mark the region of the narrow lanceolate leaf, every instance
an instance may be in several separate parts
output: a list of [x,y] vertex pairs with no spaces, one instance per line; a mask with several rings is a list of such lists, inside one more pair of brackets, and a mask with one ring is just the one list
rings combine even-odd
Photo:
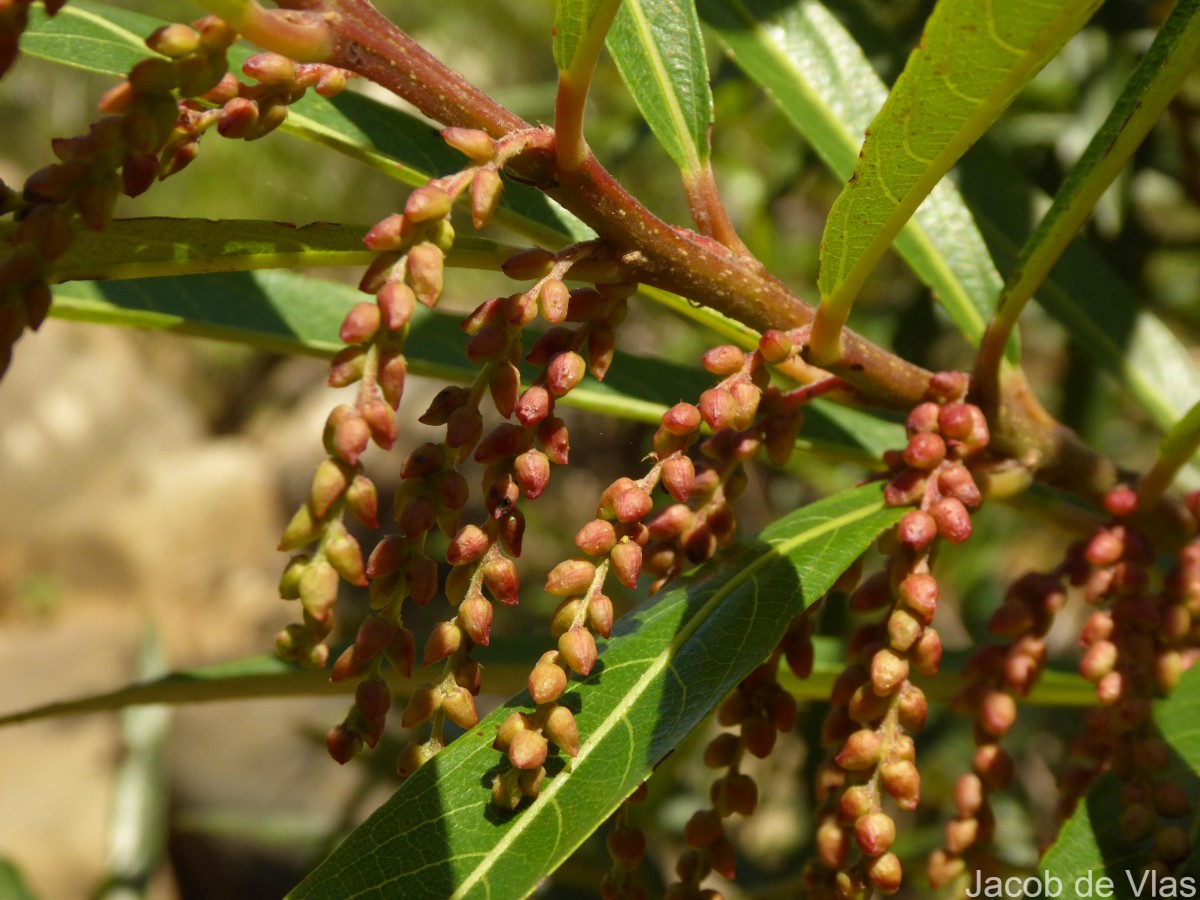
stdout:
[[607,39],[607,47],[648,125],[679,168],[686,173],[699,173],[707,161],[709,153],[709,131],[712,121],[712,100],[704,45],[694,0],[623,0]]
[[[79,231],[67,252],[56,262],[51,276],[54,281],[93,279],[115,280],[161,276],[276,268],[366,266],[378,255],[365,249],[361,239],[370,226],[327,223],[313,223],[301,226],[260,220],[216,220],[153,217],[112,220],[103,232]],[[448,266],[496,270],[518,248],[467,235],[457,238],[447,257]],[[0,222],[0,240],[10,228]]]
[[1003,111],[1022,87],[1086,21],[1101,0],[1010,0],[981,3],[977,0],[941,0],[926,24],[925,33],[868,132],[855,173],[833,205],[823,236],[818,284],[822,300],[813,335],[814,359],[827,360],[837,357],[839,332],[865,279],[905,223],[946,172]]
[[[887,90],[855,41],[839,22],[818,0],[697,0],[702,19],[714,29],[739,67],[769,95],[837,177],[848,180],[853,173],[863,134],[886,100]],[[916,275],[930,289],[956,326],[972,343],[980,340],[1003,284],[983,239],[958,190],[948,181],[941,181],[900,232],[894,245]]]
[[529,708],[528,696],[514,698],[420,769],[289,896],[306,900],[399,896],[414,899],[526,897],[546,872],[553,871],[752,668],[759,664],[783,634],[791,617],[818,599],[882,529],[897,521],[902,512],[883,508],[878,486],[866,486],[804,508],[768,528],[754,544],[711,564],[677,588],[655,598],[622,621],[589,679],[570,688],[565,700],[576,712],[582,742],[575,760],[562,760],[538,799],[506,817],[492,810],[487,782],[501,755],[491,748],[497,726],[515,708]]
[[1026,302],[1030,299],[1103,195],[1156,122],[1200,58],[1200,0],[1179,0],[1110,112],[1055,196],[1052,205],[1023,249],[1017,267],[1008,280],[997,310],[997,325],[1011,329]]
[[[304,277],[286,271],[267,270],[111,281],[73,281],[54,286],[52,317],[151,329],[230,341],[282,353],[330,356],[345,346],[337,336],[343,316],[364,295],[345,285]],[[587,380],[562,400],[578,407],[635,420],[653,422],[682,397],[697,397],[710,381],[702,371],[656,359],[635,357],[618,352],[604,383]],[[465,339],[457,317],[419,308],[414,314],[405,351],[412,373],[467,383],[478,373],[465,357]],[[527,383],[535,370],[525,371]]]
[[[579,57],[590,56],[594,62],[594,54],[603,40],[613,5],[612,0],[557,0],[553,31],[553,57],[560,72],[568,72],[577,66]],[[597,34],[596,24],[604,24],[604,29]]]
[[[467,160],[448,146],[426,122],[350,90],[330,100],[310,92],[291,107],[281,130],[341,152],[407,185],[418,186],[433,178],[462,168]],[[83,0],[73,0],[51,19],[37,5],[32,9],[29,26],[21,40],[22,53],[64,65],[113,76],[122,76],[138,61],[153,55],[143,40],[165,21]],[[534,189],[510,182],[506,187],[495,220],[548,246],[560,246],[570,240],[583,240],[595,235],[580,221]],[[234,73],[255,50],[237,44],[229,50],[230,67]]]
[[[1063,897],[1105,896],[1129,900],[1133,898],[1195,896],[1200,883],[1200,860],[1194,852],[1173,871],[1171,884],[1160,874],[1154,889],[1144,869],[1150,841],[1130,842],[1122,837],[1122,781],[1108,773],[1092,788],[1060,832],[1056,841],[1041,861],[1041,872],[1062,879]],[[1194,811],[1200,796],[1200,787],[1195,774],[1200,767],[1200,666],[1186,671],[1171,698],[1154,703],[1153,718],[1157,730],[1172,752],[1169,770],[1153,775],[1157,781],[1176,784],[1187,792]],[[1163,824],[1174,824],[1195,835],[1194,814],[1182,820],[1164,820]],[[1102,878],[1110,879],[1103,889],[1096,888]]]

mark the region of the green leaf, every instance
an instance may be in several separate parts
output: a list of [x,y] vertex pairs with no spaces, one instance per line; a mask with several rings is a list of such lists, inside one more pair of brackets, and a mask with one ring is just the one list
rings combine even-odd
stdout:
[[996,317],[997,325],[1011,330],[1018,316],[1101,198],[1149,132],[1195,65],[1200,44],[1200,0],[1179,0],[1128,81],[1106,119],[1092,137],[1085,152],[1074,165],[1054,197],[1053,203],[1024,247],[999,300]]
[[[172,332],[244,344],[272,352],[330,357],[344,346],[337,334],[346,311],[364,296],[350,287],[277,269],[248,272],[220,272],[191,276],[67,282],[55,285],[51,317]],[[668,407],[682,400],[693,400],[712,383],[705,371],[654,358],[638,357],[618,351],[603,383],[588,379],[560,401],[576,408],[655,425]],[[848,447],[854,456],[875,458],[902,438],[902,430],[857,411],[821,404],[812,407],[801,446],[844,456]],[[464,384],[477,374],[465,356],[465,340],[455,316],[417,308],[405,352],[412,372]],[[195,259],[189,264],[202,271],[211,264]],[[527,367],[523,373],[528,384],[535,370]]]
[[[917,207],[965,151],[986,131],[1021,89],[1081,26],[1099,4],[1099,0],[1010,0],[981,7],[977,0],[941,0],[926,23],[924,35],[867,134],[855,173],[833,205],[823,235],[819,276],[822,316],[835,338],[865,279]],[[831,355],[818,335],[814,325],[814,347],[819,359]]]
[[[1103,876],[1111,879],[1115,897],[1131,900],[1139,895],[1134,888],[1140,883],[1149,842],[1131,843],[1121,837],[1122,804],[1121,795],[1122,781],[1108,773],[1093,787],[1060,832],[1054,844],[1042,859],[1040,870],[1063,880],[1065,897],[1089,896],[1075,889],[1077,879],[1091,878],[1093,885]],[[1171,749],[1171,765],[1168,771],[1155,775],[1159,780],[1180,785],[1188,794],[1194,810],[1200,794],[1200,667],[1194,667],[1185,673],[1172,696],[1153,705],[1153,719],[1161,737]],[[1192,891],[1170,893],[1171,887],[1161,880],[1157,893],[1143,887],[1140,897],[1192,896],[1200,880],[1200,857],[1194,849],[1190,857],[1174,869],[1178,890],[1184,886],[1184,878],[1190,879]],[[1184,820],[1180,826],[1194,834],[1193,823]],[[1090,896],[1102,896],[1095,891]]]
[[[824,6],[813,0],[697,0],[702,18],[714,29],[740,68],[770,97],[837,176],[848,180],[854,171],[862,135],[885,102],[888,91],[853,38]],[[946,180],[939,183],[896,238],[896,248],[921,281],[927,284],[959,330],[973,342],[979,341],[1003,284],[982,237],[958,190]]]
[[[103,232],[78,231],[65,255],[55,262],[53,276],[56,281],[92,279],[124,279],[273,268],[367,266],[378,256],[364,247],[361,239],[370,226],[326,223],[313,223],[301,226],[260,220],[218,220],[152,217],[113,220]],[[471,236],[457,238],[446,259],[450,266],[494,270],[518,248]],[[14,226],[0,222],[0,239]]]
[[607,46],[625,83],[652,131],[679,168],[687,174],[698,174],[707,162],[709,154],[709,129],[713,121],[712,104],[706,56],[694,0],[624,0],[608,35]]
[[899,519],[902,511],[883,508],[878,485],[859,488],[795,512],[764,531],[756,543],[707,566],[683,584],[653,599],[620,622],[591,676],[570,689],[564,701],[575,709],[581,737],[580,752],[549,780],[536,801],[511,816],[497,815],[490,807],[489,781],[500,757],[490,746],[497,726],[514,709],[530,705],[525,694],[510,701],[420,769],[289,896],[296,898],[352,898],[393,894],[408,898],[521,897],[532,892],[543,874],[557,867],[756,664],[782,636],[791,617],[818,599],[879,532]]
[[6,859],[0,858],[0,896],[10,900],[36,900],[36,896],[28,886],[20,871],[13,863]]
[[607,0],[557,0],[553,31],[553,57],[560,72],[571,70],[581,50],[585,48],[593,23],[609,4]]
[[[1037,303],[1068,330],[1076,345],[1103,372],[1113,377],[1164,431],[1172,427],[1200,397],[1200,371],[1187,348],[1163,321],[1150,312],[1100,253],[1084,241],[1076,240],[1067,248],[1046,281],[1038,290]],[[1017,254],[1031,227],[1021,211],[1044,201],[1044,195],[1029,184],[1007,158],[985,143],[976,148],[964,165],[961,188],[975,212],[990,249],[1000,265],[1008,269],[1016,263]],[[1012,186],[1005,195],[993,190],[996,182]]]
[[[420,186],[432,178],[461,169],[466,160],[443,142],[435,129],[415,117],[350,90],[330,100],[311,92],[289,107],[288,117],[279,130],[322,144],[358,160],[395,179],[412,186]],[[165,21],[83,0],[74,0],[51,19],[36,5],[20,44],[23,53],[49,61],[107,75],[124,76],[135,62],[155,55],[144,45],[144,39]],[[572,240],[585,240],[595,235],[584,224],[535,189],[510,182],[506,186],[495,220],[553,248]],[[235,72],[256,50],[237,44],[229,50],[231,70]]]

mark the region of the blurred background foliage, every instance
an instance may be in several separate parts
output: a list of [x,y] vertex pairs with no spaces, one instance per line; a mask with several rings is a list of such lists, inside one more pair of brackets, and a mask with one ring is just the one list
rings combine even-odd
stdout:
[[[11,686],[48,654],[59,654],[64,674],[26,690],[7,687],[0,712],[121,683],[136,673],[147,619],[172,668],[263,652],[289,612],[275,599],[273,537],[304,493],[320,452],[320,421],[337,399],[324,385],[324,365],[162,334],[94,334],[88,327],[51,321],[46,334],[21,341],[15,368],[0,389],[0,471],[26,472],[0,516],[0,679]],[[177,712],[171,728],[127,720],[19,727],[0,732],[0,767],[27,784],[0,787],[0,854],[22,871],[0,869],[0,894],[40,896],[263,897],[283,894],[344,833],[394,788],[398,721],[380,749],[340,771],[325,759],[320,737],[346,701],[258,701]],[[1088,225],[1088,238],[1150,308],[1193,347],[1200,336],[1200,76],[1194,75]],[[768,100],[710,42],[715,106],[714,167],[735,224],[759,259],[803,296],[815,296],[817,241],[839,185]],[[1053,192],[1098,126],[1170,3],[1110,3],[1033,83],[956,173],[968,191],[1000,192],[1032,218],[1045,203],[989,176],[988,153],[1008,156],[1045,192]],[[278,133],[253,145],[208,137],[194,166],[119,209],[120,214],[371,223],[403,205],[400,185],[314,145]],[[494,702],[523,686],[525,668],[547,645],[546,621],[553,602],[538,591],[543,573],[574,550],[570,540],[611,478],[640,470],[651,432],[640,425],[576,415],[572,465],[531,508],[522,605],[498,617],[494,645],[483,654]],[[555,74],[548,38],[554,3],[380,0],[377,4],[429,49],[532,122],[551,120]],[[949,649],[976,642],[1008,579],[1025,568],[1052,565],[1070,538],[1038,513],[1036,497],[1019,510],[989,506],[976,519],[977,538],[938,562],[950,599],[938,616]],[[1052,320],[1031,307],[1023,327],[1027,369],[1047,405],[1099,449],[1136,469],[1153,459],[1155,435]],[[734,896],[796,897],[794,874],[812,846],[806,789],[823,710],[814,702],[793,736],[756,769],[765,804],[740,835],[745,854]],[[0,94],[0,178],[14,184],[50,160],[49,138],[83,131],[108,81],[26,58],[4,80]],[[673,168],[605,59],[593,89],[587,135],[597,155],[637,197],[672,223],[689,224]],[[897,257],[889,256],[866,287],[850,323],[867,336],[930,368],[969,367],[971,351]],[[1020,754],[1016,789],[998,801],[1000,855],[1015,867],[1031,866],[1050,826],[1054,765],[1070,735],[1069,716],[1029,708],[1011,744]],[[972,748],[968,726],[937,707],[920,739],[925,803],[902,830],[902,857],[936,847],[952,783]],[[864,477],[862,468],[801,455],[787,472],[757,469],[740,511],[743,534],[751,535],[777,514]],[[708,795],[707,772],[686,745],[663,765],[638,816],[664,871],[678,848],[683,824]],[[890,84],[933,5],[929,0],[834,0],[831,4]],[[662,353],[692,365],[714,340],[665,311],[641,303],[621,334],[626,352]],[[545,885],[544,897],[576,897],[593,890],[608,862],[600,833]],[[458,271],[449,278],[445,303],[463,312],[506,287],[501,276]],[[181,0],[113,4],[182,22],[196,17],[195,7]],[[121,396],[119,413],[106,426],[83,383],[92,378]],[[1072,666],[1074,625],[1063,621],[1051,636],[1060,662]],[[404,400],[410,422],[438,385],[417,383]],[[383,498],[397,479],[394,459],[371,462]],[[848,625],[836,601],[826,605],[823,633],[840,636]],[[351,636],[366,604],[349,596],[341,627]],[[69,847],[55,838],[58,821],[72,815],[82,822]],[[131,831],[143,838],[132,863],[112,850]],[[139,783],[159,803],[120,802]],[[91,748],[81,760],[63,752],[64,737]],[[205,506],[198,493],[212,489],[221,505]],[[155,469],[154,453],[163,447],[175,454]],[[416,424],[401,444],[428,439]],[[317,276],[352,281],[354,273],[325,271]],[[144,531],[162,528],[152,552]],[[237,538],[216,536],[241,520]]]

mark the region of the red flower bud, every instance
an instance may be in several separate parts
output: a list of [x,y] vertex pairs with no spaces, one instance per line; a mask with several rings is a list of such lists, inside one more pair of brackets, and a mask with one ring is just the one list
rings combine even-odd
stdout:
[[449,214],[452,203],[452,198],[445,190],[432,184],[428,184],[414,190],[408,197],[405,205],[404,214],[406,218],[413,222],[420,222],[443,218]]
[[854,824],[856,841],[863,853],[869,856],[878,856],[887,851],[894,842],[896,833],[895,824],[891,817],[882,812],[874,812],[861,816]]
[[945,458],[946,446],[941,436],[935,433],[919,432],[911,437],[904,451],[903,457],[906,464],[914,468],[926,471],[936,468]]
[[443,698],[442,691],[429,684],[418,686],[411,696],[402,717],[402,725],[406,728],[411,728],[428,720],[441,705]]
[[569,678],[563,668],[554,662],[543,661],[535,665],[528,678],[528,690],[534,702],[540,704],[556,701],[566,689]]
[[930,513],[937,524],[939,536],[956,544],[962,543],[971,535],[972,529],[969,512],[961,501],[953,497],[946,497],[930,506]]
[[704,421],[715,431],[719,431],[731,425],[737,413],[737,405],[732,394],[724,388],[713,388],[703,392],[700,397],[699,410]]
[[614,514],[618,520],[625,523],[638,521],[647,515],[651,511],[653,504],[652,498],[647,492],[638,487],[630,487],[618,494],[614,497],[612,506]]
[[428,307],[434,306],[442,291],[444,255],[441,249],[431,242],[421,242],[408,250],[406,267],[409,281],[418,300]]
[[842,768],[852,770],[863,770],[872,768],[878,763],[882,749],[882,740],[876,731],[864,728],[852,733],[846,741],[842,749],[836,757],[836,761]]
[[559,417],[552,417],[542,421],[537,430],[537,440],[539,445],[553,463],[560,465],[567,465],[569,458],[569,434],[565,423]]
[[476,229],[482,229],[489,223],[500,201],[503,190],[503,181],[495,169],[485,167],[478,171],[472,181],[470,190],[471,196],[472,223]]
[[616,343],[614,331],[611,326],[606,323],[597,323],[589,332],[587,346],[589,370],[597,380],[603,380],[612,362],[614,356]]
[[441,708],[445,714],[452,722],[465,730],[473,727],[478,723],[479,719],[473,696],[470,691],[463,687],[458,686],[445,692],[441,704]]
[[594,638],[586,629],[580,626],[574,626],[561,635],[558,642],[559,653],[572,670],[583,676],[588,675],[596,662],[597,650]]
[[530,450],[518,456],[514,462],[513,471],[515,479],[528,499],[535,499],[543,492],[550,478],[550,464],[546,454],[536,450]]
[[627,540],[623,540],[611,550],[610,559],[612,569],[622,583],[631,589],[636,589],[638,576],[640,572],[642,563],[642,549],[637,543]]
[[517,407],[520,396],[520,372],[511,362],[501,362],[494,367],[489,378],[489,389],[493,402],[501,416],[505,418],[510,418]]
[[787,334],[778,330],[772,329],[763,333],[759,341],[758,349],[765,362],[777,364],[782,362],[792,355],[794,348],[792,341]]
[[503,272],[510,278],[516,280],[530,280],[544,277],[550,273],[554,263],[554,257],[552,253],[541,248],[535,247],[519,251],[507,259],[501,266]]
[[466,599],[459,607],[458,614],[458,623],[475,644],[486,647],[490,642],[490,633],[493,617],[492,604],[479,594]]
[[921,675],[934,675],[939,670],[942,653],[942,646],[940,636],[934,628],[928,627],[911,650],[911,659],[912,665]]
[[598,593],[592,597],[588,604],[586,620],[589,627],[602,637],[606,638],[610,637],[614,619],[614,613],[611,599],[606,594]]
[[387,281],[377,294],[377,302],[381,315],[382,324],[390,331],[399,331],[410,322],[416,307],[416,297],[411,287],[396,278]]
[[545,761],[548,751],[548,743],[545,737],[535,731],[529,730],[523,730],[515,733],[508,750],[508,756],[510,761],[515,768],[524,770],[540,768]]
[[327,380],[327,384],[332,387],[345,387],[360,380],[365,370],[366,352],[362,346],[353,346],[345,348],[337,353],[331,362],[330,370]]
[[915,509],[905,514],[896,527],[896,536],[902,545],[915,552],[922,552],[930,546],[937,535],[937,524],[931,515],[921,510]]
[[577,534],[575,540],[577,546],[584,552],[590,556],[606,556],[616,544],[615,530],[611,522],[600,519],[595,519],[583,526]]
[[745,363],[745,354],[741,349],[731,345],[721,345],[711,349],[704,354],[702,363],[707,370],[716,376],[728,376],[740,371]]
[[451,542],[447,550],[446,559],[452,566],[459,566],[473,562],[483,555],[490,546],[490,541],[486,534],[477,526],[469,524],[460,529]]
[[459,127],[450,127],[441,131],[441,135],[448,145],[462,153],[474,162],[481,163],[491,162],[494,157],[495,147],[493,140],[485,131]]
[[546,384],[550,391],[557,397],[563,396],[575,387],[581,382],[586,370],[586,364],[580,355],[572,351],[566,351],[556,355],[550,360],[546,373]]
[[539,385],[534,385],[527,389],[521,396],[516,407],[516,413],[518,420],[522,425],[527,427],[538,424],[547,418],[552,410],[552,400],[546,388]]
[[930,433],[938,429],[938,420],[941,409],[935,402],[924,402],[916,406],[909,415],[906,424],[906,432],[910,437],[920,433]]
[[445,659],[460,649],[464,633],[456,621],[443,621],[434,627],[428,639],[423,652],[422,665],[428,666]]
[[578,728],[574,716],[566,706],[556,705],[547,718],[543,729],[544,735],[570,757],[574,757],[578,755],[579,741]]
[[326,737],[326,748],[331,758],[342,766],[350,761],[362,749],[362,741],[343,724],[339,724],[328,731]]
[[510,559],[496,554],[484,564],[482,573],[485,585],[492,594],[495,600],[505,605],[516,605],[519,600],[519,579],[515,564]]
[[953,465],[944,469],[939,476],[938,483],[938,488],[943,495],[957,499],[966,507],[975,508],[980,504],[982,497],[979,489],[970,471],[963,465]]
[[356,690],[355,703],[363,717],[370,721],[384,719],[391,704],[391,695],[386,683],[383,679],[375,678],[361,681]]
[[590,587],[595,575],[595,567],[592,563],[582,560],[567,560],[557,565],[548,575],[545,590],[550,594],[554,596],[566,597],[575,594],[582,594]]

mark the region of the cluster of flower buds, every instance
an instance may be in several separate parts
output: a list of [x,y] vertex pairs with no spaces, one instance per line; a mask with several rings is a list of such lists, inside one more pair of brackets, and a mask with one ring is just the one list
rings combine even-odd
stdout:
[[[654,438],[654,450],[662,468],[661,483],[675,501],[646,522],[651,540],[644,551],[646,571],[656,577],[650,592],[656,592],[685,569],[702,562],[733,539],[737,521],[731,504],[747,486],[744,463],[764,450],[771,461],[780,465],[788,460],[803,422],[803,403],[843,383],[832,378],[811,386],[785,391],[770,384],[770,366],[785,362],[793,355],[796,344],[790,334],[770,330],[761,337],[757,351],[747,353],[729,344],[710,349],[703,358],[705,368],[722,380],[700,396],[698,405],[679,403],[667,411]],[[702,460],[695,464],[684,454],[700,437],[702,425],[715,433],[700,444]]]
[[968,684],[951,703],[954,711],[975,716],[973,735],[976,746],[971,772],[959,775],[954,792],[956,816],[947,824],[944,847],[930,854],[927,877],[938,888],[961,876],[969,868],[982,871],[992,862],[986,851],[994,830],[994,819],[988,795],[1007,788],[1013,776],[1014,762],[999,742],[1016,722],[1018,699],[1027,696],[1044,669],[1047,656],[1045,637],[1067,597],[1064,579],[1069,567],[1065,564],[1050,573],[1030,572],[1017,579],[1007,590],[1002,605],[993,612],[987,626],[990,633],[1005,642],[981,647],[967,663],[963,672]]
[[[160,156],[169,143],[178,115],[176,95],[196,96],[214,87],[227,69],[226,50],[236,36],[219,18],[206,17],[190,25],[162,26],[147,39],[147,46],[159,55],[136,63],[126,80],[108,92],[99,104],[106,116],[91,125],[88,134],[54,140],[51,148],[60,161],[39,170],[27,178],[20,202],[6,204],[20,219],[9,250],[0,260],[0,373],[11,359],[11,347],[26,327],[37,329],[50,307],[50,291],[47,285],[53,263],[69,249],[76,220],[92,231],[105,228],[119,193],[134,197],[146,190],[160,174]],[[23,3],[0,10],[0,15],[24,15]]]
[[942,653],[941,638],[931,622],[939,600],[939,585],[930,570],[931,553],[938,538],[957,544],[971,535],[970,511],[982,498],[968,466],[986,449],[990,433],[982,411],[963,400],[968,381],[958,373],[940,373],[931,378],[928,400],[912,410],[907,422],[908,446],[884,455],[891,473],[883,495],[888,506],[914,506],[881,541],[881,548],[890,558],[885,571],[869,577],[851,594],[851,610],[860,613],[884,612],[883,618],[859,627],[848,641],[847,666],[835,685],[822,739],[834,757],[821,776],[823,812],[817,836],[818,858],[806,873],[814,897],[863,898],[875,890],[888,895],[898,891],[903,871],[891,848],[896,826],[882,805],[886,794],[902,809],[913,810],[919,802],[920,783],[911,733],[922,729],[927,713],[927,698],[909,678],[911,671],[930,676],[938,670]]
[[[0,6],[0,77],[7,73],[19,54],[19,41],[28,24],[28,13],[32,0],[5,0]],[[65,4],[67,0],[44,0],[43,6],[47,15],[53,17]]]
[[731,881],[735,877],[736,850],[726,834],[724,820],[732,815],[751,816],[758,806],[758,786],[752,777],[740,769],[746,754],[763,760],[773,751],[779,733],[789,733],[795,725],[797,706],[795,699],[776,681],[780,660],[784,659],[797,678],[806,679],[811,673],[813,661],[812,635],[815,625],[815,617],[807,612],[794,617],[778,647],[764,663],[751,672],[717,710],[719,724],[739,731],[723,731],[711,740],[705,748],[703,759],[707,768],[724,773],[713,781],[710,791],[711,807],[694,813],[684,828],[684,839],[688,847],[675,863],[678,880],[670,885],[665,896],[670,900],[720,900],[719,891],[700,887],[711,871]]
[[[1083,589],[1085,599],[1097,608],[1086,621],[1081,636],[1080,674],[1095,685],[1101,708],[1090,715],[1085,735],[1071,748],[1074,763],[1063,772],[1059,815],[1066,817],[1098,773],[1109,767],[1123,781],[1121,838],[1131,844],[1148,843],[1147,866],[1165,876],[1192,851],[1185,819],[1192,815],[1192,804],[1178,785],[1166,777],[1171,761],[1170,749],[1155,729],[1150,713],[1153,700],[1169,695],[1177,684],[1183,669],[1194,661],[1200,638],[1200,541],[1194,540],[1181,550],[1175,567],[1157,590],[1150,583],[1150,568],[1156,560],[1150,543],[1127,520],[1137,509],[1137,496],[1131,489],[1117,488],[1104,501],[1113,519],[1073,552],[1072,581]],[[1187,502],[1194,515],[1200,514],[1200,494],[1192,494]]]
[[602,882],[601,893],[603,900],[645,900],[647,894],[645,889],[637,880],[636,872],[644,860],[646,849],[646,838],[642,831],[630,822],[631,808],[644,802],[647,796],[647,786],[644,781],[618,809],[612,820],[612,827],[606,837],[606,846],[613,864]]

